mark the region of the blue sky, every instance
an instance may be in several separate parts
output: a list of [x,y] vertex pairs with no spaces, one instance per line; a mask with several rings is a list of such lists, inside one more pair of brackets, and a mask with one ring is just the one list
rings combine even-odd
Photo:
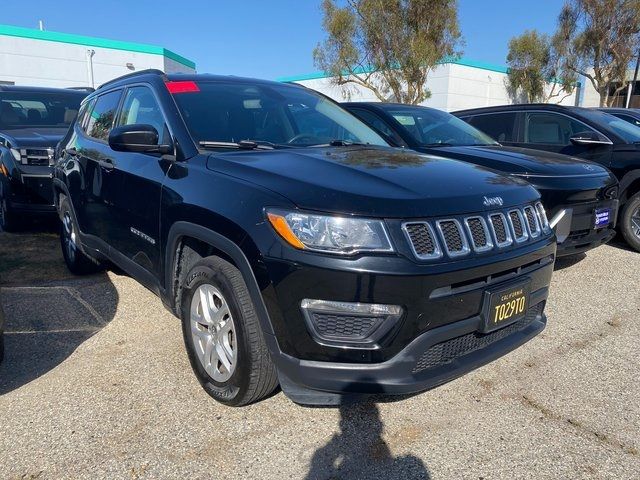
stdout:
[[[309,73],[317,70],[313,65],[312,50],[322,38],[320,0],[241,0],[221,1],[189,0],[167,2],[146,0],[110,1],[66,0],[62,2],[47,0],[2,0],[2,15],[0,23],[36,28],[39,19],[44,20],[46,30],[102,37],[119,40],[160,45],[196,62],[198,71],[273,79],[278,77]],[[544,32],[552,32],[563,0],[522,1],[518,0],[459,0],[459,10],[462,32],[465,39],[464,56],[475,61],[504,65],[508,40],[526,29],[537,29]]]

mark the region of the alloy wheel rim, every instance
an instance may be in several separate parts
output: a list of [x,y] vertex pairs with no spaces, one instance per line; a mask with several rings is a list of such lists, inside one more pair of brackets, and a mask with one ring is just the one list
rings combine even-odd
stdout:
[[635,210],[631,215],[631,227],[632,231],[636,237],[640,239],[640,207],[639,207],[635,209]]
[[73,223],[69,212],[65,212],[62,220],[64,232],[64,237],[63,235],[65,250],[68,258],[72,263],[75,259],[76,253],[76,237],[75,232],[73,227]]
[[190,327],[196,354],[200,363],[210,377],[217,382],[225,382],[233,375],[237,362],[237,340],[234,322],[227,302],[220,290],[210,284],[203,284],[198,287],[191,300],[190,317]]

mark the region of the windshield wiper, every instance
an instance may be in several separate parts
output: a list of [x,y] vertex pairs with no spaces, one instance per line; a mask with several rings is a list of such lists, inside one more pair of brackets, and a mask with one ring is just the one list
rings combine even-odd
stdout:
[[428,143],[420,145],[423,147],[449,147],[454,146],[454,145],[450,143],[440,142],[437,142],[433,143]]
[[347,140],[339,139],[335,139],[328,142],[329,143],[320,144],[308,145],[311,147],[315,147],[336,146],[363,146],[367,145],[367,144],[360,142],[355,142]]
[[207,141],[199,141],[199,145],[204,148],[225,148],[247,150],[272,150],[276,148],[287,148],[288,146],[260,140],[244,140],[237,142]]

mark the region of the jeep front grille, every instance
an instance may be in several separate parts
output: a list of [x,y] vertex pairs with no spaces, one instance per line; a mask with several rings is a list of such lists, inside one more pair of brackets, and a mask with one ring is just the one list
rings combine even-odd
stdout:
[[46,166],[53,165],[53,158],[54,152],[53,148],[43,148],[34,147],[32,148],[20,148],[21,163],[25,165]]
[[542,209],[541,205],[536,204],[501,212],[493,212],[485,215],[440,219],[432,221],[423,220],[407,222],[401,226],[411,246],[414,255],[421,260],[430,260],[439,258],[446,254],[450,259],[465,256],[472,252],[481,253],[509,247],[515,243],[519,244],[538,237],[543,233],[542,226],[545,222],[540,217]]

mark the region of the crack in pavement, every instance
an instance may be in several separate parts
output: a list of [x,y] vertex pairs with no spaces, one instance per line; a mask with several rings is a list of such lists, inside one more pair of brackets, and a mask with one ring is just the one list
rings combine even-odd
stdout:
[[526,395],[522,395],[522,404],[541,413],[546,419],[558,421],[564,424],[568,424],[581,433],[585,433],[596,438],[600,442],[612,447],[620,450],[625,453],[636,457],[640,456],[638,449],[634,446],[629,445],[615,438],[609,436],[592,428],[587,426],[575,419],[569,417],[567,418],[555,412],[548,407],[540,403]]

